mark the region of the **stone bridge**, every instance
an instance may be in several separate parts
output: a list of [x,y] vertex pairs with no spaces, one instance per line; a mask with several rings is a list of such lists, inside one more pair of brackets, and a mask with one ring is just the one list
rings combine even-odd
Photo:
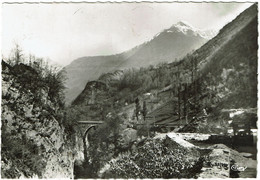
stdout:
[[[95,129],[95,127],[99,125],[104,123],[104,121],[77,121],[78,125],[80,125],[80,130],[82,135],[84,146],[86,146],[88,142],[87,140],[88,134],[91,129]],[[178,127],[180,125],[185,125],[188,123],[183,121],[173,122],[172,121],[166,122],[140,122],[136,123],[137,126],[149,124],[151,128],[153,126],[156,127],[160,126],[171,127]]]
[[[104,121],[78,121],[77,124],[80,125],[80,129],[83,136],[83,141],[86,141],[87,136],[89,132],[91,129],[96,127],[96,126],[104,123]],[[85,145],[85,142],[84,143]]]
[[87,153],[87,149],[89,145],[88,138],[88,134],[91,129],[95,129],[95,127],[99,125],[105,123],[102,121],[78,121],[77,123],[80,130],[81,137],[80,140],[81,142],[83,139],[84,158],[87,159],[88,159]]

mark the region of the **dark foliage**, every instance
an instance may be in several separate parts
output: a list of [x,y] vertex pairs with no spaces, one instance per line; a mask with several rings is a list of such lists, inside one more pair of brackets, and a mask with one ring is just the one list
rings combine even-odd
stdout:
[[23,173],[27,178],[32,177],[33,174],[37,174],[40,178],[42,176],[42,172],[44,169],[47,163],[46,161],[40,153],[45,151],[44,150],[36,145],[31,141],[24,136],[23,137],[22,139],[18,138],[16,138],[12,135],[5,132],[4,128],[2,126],[2,145],[1,143],[2,152],[1,154],[3,159],[7,160],[12,159],[12,166],[14,167],[9,168],[9,171],[5,171],[2,175],[3,177],[8,178],[15,178],[19,175],[18,172],[15,172],[15,169],[17,169]]
[[[202,160],[195,157],[199,154],[196,150],[188,151],[184,148],[178,147],[173,148],[169,146],[165,140],[158,140],[148,140],[142,145],[138,147],[137,152],[133,152],[132,154],[126,154],[122,155],[116,160],[110,163],[111,166],[110,171],[105,174],[105,178],[167,178],[195,178],[197,173],[199,172],[202,167]],[[185,158],[189,153],[190,158]]]

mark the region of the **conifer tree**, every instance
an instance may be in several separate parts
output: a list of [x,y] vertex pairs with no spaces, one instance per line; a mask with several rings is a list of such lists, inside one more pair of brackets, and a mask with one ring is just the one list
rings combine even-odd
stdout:
[[138,121],[138,117],[139,113],[141,110],[140,102],[138,98],[137,97],[135,101],[136,107],[135,112],[137,114],[135,114]]
[[143,104],[143,111],[142,111],[144,122],[146,120],[146,116],[148,111],[147,112],[146,101],[144,101]]

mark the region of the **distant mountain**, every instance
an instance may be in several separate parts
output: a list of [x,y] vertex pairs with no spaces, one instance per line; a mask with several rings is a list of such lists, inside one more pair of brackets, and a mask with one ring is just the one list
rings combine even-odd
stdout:
[[188,53],[198,48],[217,34],[213,31],[203,31],[199,30],[184,22],[178,22],[178,23],[169,28],[164,30],[156,35],[149,41],[137,46],[130,50],[119,54],[106,56],[83,57],[73,61],[72,63],[65,67],[67,74],[68,79],[66,82],[67,91],[66,94],[66,102],[69,103],[83,90],[85,86],[88,81],[97,79],[101,74],[113,71],[119,69],[124,69],[134,67],[144,67],[150,65],[155,65],[161,62],[172,62],[176,61],[184,56]]
[[157,64],[161,62],[173,62],[183,57],[188,53],[198,48],[217,34],[212,32],[214,31],[209,31],[213,33],[211,34],[207,31],[202,31],[195,28],[188,24],[181,21],[169,28],[159,33],[153,37],[153,39],[141,45],[138,50],[135,51],[135,53],[122,63],[121,67],[140,67],[149,65],[153,65]]
[[[204,131],[209,130],[216,129],[216,122],[224,121],[221,123],[227,124],[227,118],[223,118],[222,110],[239,109],[245,109],[257,108],[257,70],[258,32],[257,28],[258,24],[257,9],[257,4],[254,4],[243,12],[231,22],[222,28],[218,34],[200,48],[191,54],[189,58],[184,58],[178,66],[178,69],[185,74],[185,70],[183,67],[190,64],[189,60],[195,58],[198,64],[198,70],[201,75],[197,82],[200,86],[197,92],[198,105],[202,108],[205,108],[211,117],[206,126],[197,122],[188,124],[185,130],[190,131],[196,131],[197,126],[196,123],[205,128]],[[176,100],[171,99],[150,113],[148,118],[152,121],[160,122],[162,124],[176,121],[178,117],[171,114],[173,107],[177,104]],[[190,101],[193,101],[195,93],[192,90],[192,85],[189,86]],[[168,88],[170,92],[173,89]],[[194,110],[190,110],[191,114]]]
[[[161,65],[156,67],[141,68],[140,70],[123,71],[117,71],[105,74],[95,81],[89,82],[73,103],[74,105],[87,110],[88,114],[93,115],[89,119],[97,118],[100,119],[101,112],[109,107],[119,111],[127,117],[127,121],[138,120],[136,116],[136,100],[139,99],[139,105],[146,103],[147,110],[146,121],[159,126],[169,125],[176,126],[185,126],[181,130],[185,132],[201,132],[205,133],[216,132],[220,132],[225,133],[229,125],[227,121],[230,120],[228,112],[236,111],[238,109],[249,112],[250,118],[244,118],[245,120],[254,122],[257,114],[253,114],[257,107],[257,70],[258,32],[257,27],[258,23],[257,10],[257,5],[254,4],[221,29],[217,36],[210,40],[200,48],[193,52],[187,55],[179,61]],[[189,34],[188,30],[179,28],[178,31]],[[256,128],[253,122],[252,127]]]

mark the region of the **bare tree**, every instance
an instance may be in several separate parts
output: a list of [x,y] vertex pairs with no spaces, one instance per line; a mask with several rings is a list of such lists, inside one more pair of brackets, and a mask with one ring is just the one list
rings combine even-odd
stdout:
[[21,57],[23,57],[22,50],[19,44],[16,43],[14,48],[13,51],[14,54],[12,55],[14,56],[13,59],[13,60],[15,64],[20,64],[18,63],[23,62],[23,58]]

